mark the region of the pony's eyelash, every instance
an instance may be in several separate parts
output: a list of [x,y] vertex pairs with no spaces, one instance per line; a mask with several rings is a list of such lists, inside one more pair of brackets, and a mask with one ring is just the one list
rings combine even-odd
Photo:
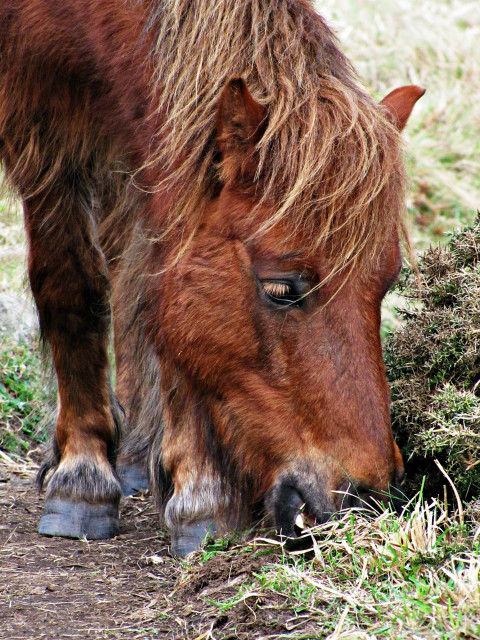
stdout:
[[265,293],[273,297],[280,298],[285,296],[291,293],[292,289],[288,284],[279,282],[263,282],[262,284]]

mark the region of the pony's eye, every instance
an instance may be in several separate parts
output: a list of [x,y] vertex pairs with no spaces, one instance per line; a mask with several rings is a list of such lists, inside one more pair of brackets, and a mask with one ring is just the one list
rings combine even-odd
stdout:
[[285,283],[281,282],[263,282],[263,290],[269,297],[274,298],[286,298],[291,291],[291,286]]
[[262,289],[268,301],[280,306],[300,308],[304,305],[305,295],[308,291],[309,287],[307,282],[303,281],[284,280],[262,279],[261,284]]

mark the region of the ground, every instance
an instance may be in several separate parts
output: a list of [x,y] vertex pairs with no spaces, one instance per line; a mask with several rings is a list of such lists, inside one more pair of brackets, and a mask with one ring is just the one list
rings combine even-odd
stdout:
[[[123,504],[121,534],[113,540],[94,542],[43,537],[35,532],[42,510],[43,499],[34,486],[34,474],[31,468],[10,468],[3,465],[0,469],[0,538],[1,552],[0,602],[3,636],[11,640],[37,638],[148,638],[151,632],[133,630],[132,625],[148,628],[151,624],[151,604],[172,591],[176,581],[175,561],[168,555],[168,540],[158,528],[156,515],[150,498],[126,499]],[[161,637],[182,637],[161,623],[156,625],[156,635],[162,633]],[[165,610],[170,604],[165,600]]]
[[473,537],[438,505],[416,502],[405,517],[383,512],[372,519],[346,514],[337,522],[324,524],[310,553],[286,553],[277,540],[253,536],[214,542],[185,562],[170,557],[168,536],[158,527],[158,515],[149,495],[123,499],[121,511],[121,533],[115,539],[97,542],[43,537],[35,532],[44,501],[34,485],[35,467],[30,463],[0,462],[0,639],[8,640],[81,638],[138,640],[159,638],[188,640],[313,639],[323,640],[395,638],[435,640],[472,640],[480,638],[479,541],[480,527]]
[[282,607],[285,598],[279,595],[268,602],[263,598],[261,611],[255,612],[251,606],[241,602],[225,614],[207,601],[235,593],[235,587],[264,562],[264,555],[217,556],[192,568],[185,579],[184,565],[170,556],[168,536],[158,527],[158,515],[149,495],[123,499],[121,511],[121,534],[111,541],[88,541],[42,537],[36,531],[43,505],[43,497],[34,486],[35,470],[32,465],[8,465],[0,463],[0,621],[0,637],[10,640],[78,638],[100,638],[137,640],[150,638],[195,639],[210,638],[213,630],[224,638],[273,638],[292,629],[291,612]]

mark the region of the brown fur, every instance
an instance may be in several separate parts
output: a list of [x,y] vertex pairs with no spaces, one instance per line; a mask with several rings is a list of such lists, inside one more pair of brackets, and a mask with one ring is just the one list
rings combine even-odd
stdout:
[[[274,0],[119,1],[4,0],[0,14],[0,155],[9,180],[23,198],[29,242],[30,277],[44,333],[52,345],[61,403],[56,440],[61,465],[85,455],[115,462],[115,429],[108,389],[106,344],[111,283],[120,396],[132,427],[126,441],[124,458],[140,461],[148,448],[155,491],[166,506],[166,521],[173,530],[189,521],[214,519],[223,524],[241,524],[261,497],[268,493],[272,512],[284,485],[294,485],[319,519],[342,502],[330,493],[344,487],[346,477],[357,487],[383,491],[401,475],[402,462],[390,432],[389,399],[379,342],[380,300],[399,269],[398,238],[404,234],[404,176],[400,141],[388,102],[379,107],[359,88],[354,73],[324,21],[306,0],[278,2]],[[282,298],[295,286],[277,282],[291,273],[305,291],[297,308],[279,309],[269,296]],[[414,101],[396,101],[396,116],[406,121]]]

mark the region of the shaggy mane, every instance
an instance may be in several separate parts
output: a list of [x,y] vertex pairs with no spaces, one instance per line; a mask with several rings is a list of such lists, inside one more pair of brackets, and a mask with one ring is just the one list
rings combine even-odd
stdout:
[[162,179],[154,189],[174,188],[177,194],[176,206],[169,214],[162,237],[179,226],[190,231],[182,237],[192,237],[206,201],[219,191],[220,181],[215,133],[215,122],[219,93],[233,75],[243,76],[253,96],[267,108],[268,127],[258,146],[257,199],[273,205],[271,217],[263,222],[258,232],[264,232],[281,220],[289,223],[293,233],[300,225],[311,241],[312,252],[328,239],[332,242],[333,274],[354,267],[359,261],[372,263],[378,255],[386,238],[397,229],[405,239],[403,196],[405,182],[399,137],[378,106],[358,85],[354,70],[337,46],[335,37],[308,0],[293,2],[286,0],[201,0],[194,2],[163,0],[153,8],[146,28],[153,36],[154,76],[152,89],[163,125],[155,141],[149,164],[160,166]]

